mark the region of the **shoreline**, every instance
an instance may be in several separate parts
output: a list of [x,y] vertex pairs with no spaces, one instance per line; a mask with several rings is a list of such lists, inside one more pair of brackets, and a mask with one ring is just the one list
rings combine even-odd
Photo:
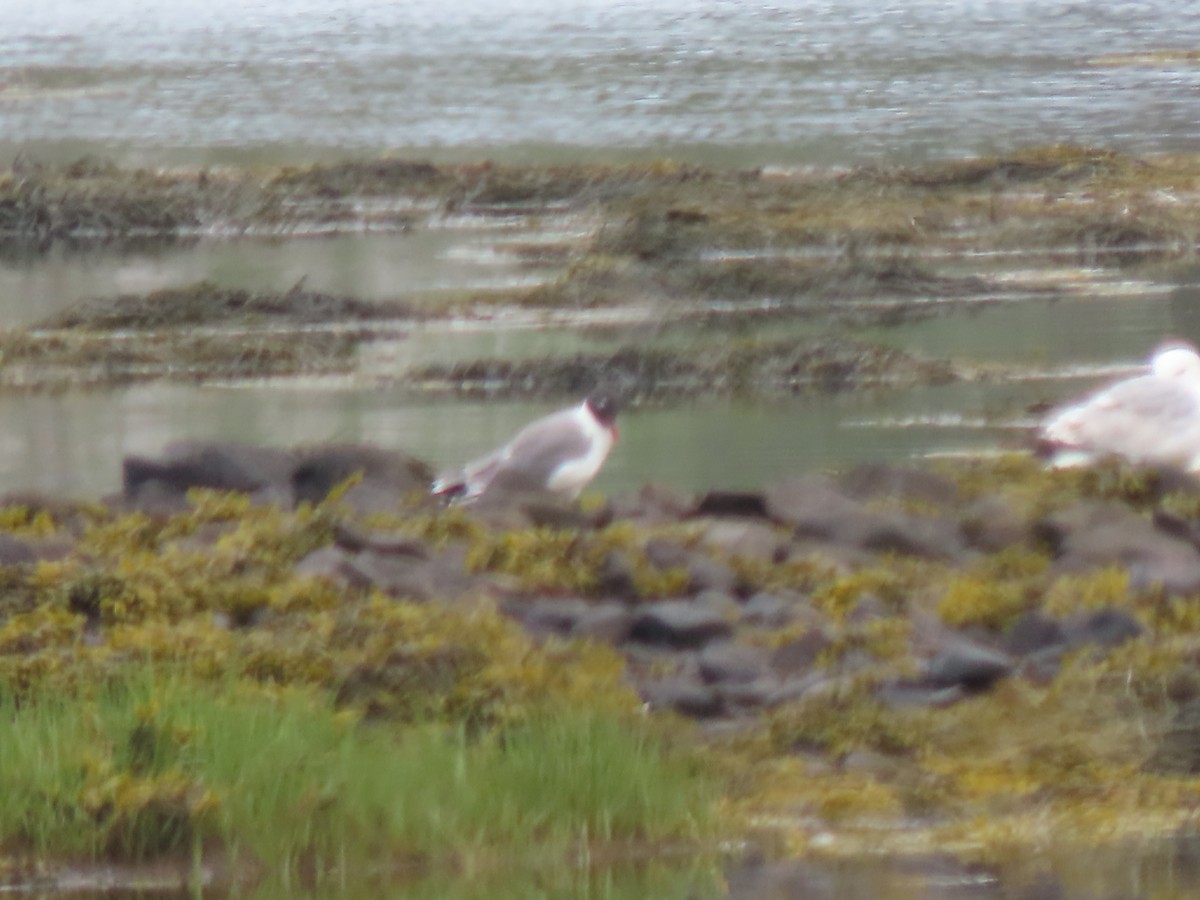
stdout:
[[[770,858],[917,857],[945,851],[974,864],[1057,843],[1059,833],[1093,846],[1196,826],[1191,797],[1200,620],[1190,610],[1200,586],[1197,489],[1187,477],[1107,466],[1076,472],[1042,472],[1034,461],[1017,457],[919,467],[864,465],[835,477],[805,475],[752,491],[686,495],[651,486],[633,496],[587,497],[581,507],[542,496],[508,495],[468,511],[431,509],[413,490],[429,475],[398,455],[367,448],[311,448],[304,452],[198,444],[150,465],[112,509],[30,499],[3,507],[9,600],[0,632],[0,672],[36,711],[40,689],[54,690],[74,719],[91,704],[83,684],[138,685],[154,665],[153,715],[167,768],[129,769],[118,740],[100,771],[146,783],[93,823],[111,836],[165,804],[200,840],[247,841],[209,817],[230,800],[183,761],[201,750],[175,706],[216,679],[226,703],[275,704],[305,719],[329,701],[352,742],[419,734],[425,723],[479,723],[482,746],[583,704],[633,735],[659,734],[662,766],[683,766],[714,788],[724,823],[704,825],[689,840],[701,858],[724,840],[772,848]],[[247,495],[198,491],[187,484],[205,471],[267,478]],[[666,807],[647,809],[648,841]],[[497,834],[487,852],[517,853]],[[306,499],[291,513],[283,489]],[[55,858],[52,842],[33,857]],[[173,795],[177,777],[194,786]],[[307,853],[297,844],[287,868]]]

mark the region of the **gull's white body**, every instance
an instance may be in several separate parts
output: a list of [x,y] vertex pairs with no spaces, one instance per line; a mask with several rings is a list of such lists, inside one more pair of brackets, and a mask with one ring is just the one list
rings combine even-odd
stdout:
[[1052,464],[1059,467],[1088,464],[1106,456],[1115,455],[1139,465],[1164,465],[1200,473],[1200,355],[1192,346],[1173,343],[1155,354],[1146,373],[1114,383],[1069,406],[1053,411],[1040,428],[1040,442],[1052,453]]

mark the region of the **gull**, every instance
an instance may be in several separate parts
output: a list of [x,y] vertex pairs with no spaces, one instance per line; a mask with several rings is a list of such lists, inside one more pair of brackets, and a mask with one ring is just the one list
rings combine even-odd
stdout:
[[508,443],[453,472],[438,478],[431,487],[433,493],[459,503],[471,502],[493,487],[523,490],[545,490],[575,498],[599,471],[619,436],[615,421],[619,406],[615,397],[605,391],[591,394],[580,404],[545,416],[526,425]]
[[1200,474],[1200,356],[1193,345],[1175,341],[1160,346],[1152,358],[1147,373],[1115,382],[1073,404],[1051,412],[1039,429],[1039,444],[1050,456],[1054,467],[1086,465],[1113,454],[1137,465],[1168,466]]

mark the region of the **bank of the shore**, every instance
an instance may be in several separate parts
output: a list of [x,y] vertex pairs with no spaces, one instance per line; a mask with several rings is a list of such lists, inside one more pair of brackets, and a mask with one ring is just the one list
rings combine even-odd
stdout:
[[[952,853],[975,865],[1067,840],[1097,844],[1194,827],[1197,699],[1200,694],[1200,506],[1190,477],[1113,468],[1049,473],[1022,457],[933,468],[866,466],[834,476],[803,476],[747,492],[689,495],[651,486],[632,496],[588,496],[581,507],[543,496],[501,495],[470,509],[441,510],[426,501],[429,470],[399,454],[349,446],[280,450],[197,444],[159,460],[130,460],[123,496],[88,506],[48,497],[8,497],[2,509],[5,592],[0,649],[8,791],[0,809],[0,842],[10,859],[152,860],[182,854],[206,872],[293,871],[334,878],[357,853],[422,872],[450,866],[479,871],[534,855],[620,854],[622,845],[706,854],[734,837],[786,856]],[[30,867],[12,863],[7,877],[20,884]],[[216,866],[230,852],[242,863]]]

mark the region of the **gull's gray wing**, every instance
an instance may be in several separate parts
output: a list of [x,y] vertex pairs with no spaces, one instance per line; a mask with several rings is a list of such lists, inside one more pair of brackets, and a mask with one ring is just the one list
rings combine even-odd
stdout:
[[563,462],[584,455],[589,447],[588,435],[579,426],[579,408],[571,408],[550,414],[527,425],[507,444],[467,464],[459,471],[439,478],[433,488],[434,493],[441,493],[467,500],[478,496],[494,484],[514,489],[545,489],[550,477]]
[[551,476],[563,463],[585,455],[590,447],[589,435],[580,427],[579,408],[572,408],[549,415],[528,425],[500,452],[502,460],[494,476],[494,482],[506,487],[544,489]]

